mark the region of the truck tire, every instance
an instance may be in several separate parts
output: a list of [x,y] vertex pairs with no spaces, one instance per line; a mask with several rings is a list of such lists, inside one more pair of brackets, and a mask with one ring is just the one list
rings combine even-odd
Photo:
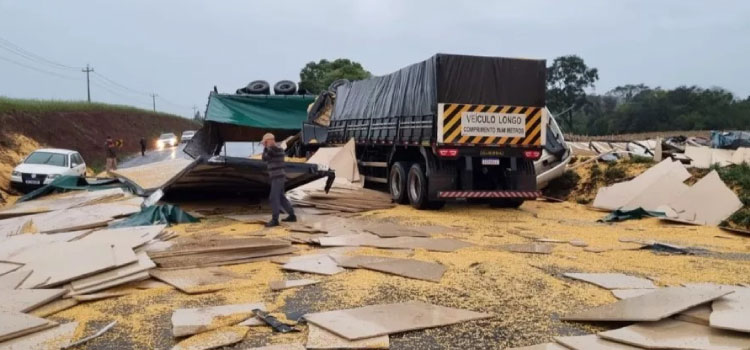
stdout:
[[287,80],[281,80],[275,84],[273,88],[275,95],[294,95],[297,90],[297,86],[293,81]]
[[256,80],[248,84],[244,89],[248,94],[261,95],[270,95],[270,87],[268,82],[263,80]]
[[392,166],[388,178],[388,185],[392,198],[395,203],[404,204],[408,203],[409,200],[406,188],[407,178],[407,172],[408,164],[404,162],[395,162]]
[[440,201],[430,201],[428,198],[428,186],[427,179],[423,165],[416,163],[411,166],[409,171],[407,185],[407,190],[409,201],[414,208],[422,210],[427,209],[431,209],[433,210],[442,208],[446,202]]

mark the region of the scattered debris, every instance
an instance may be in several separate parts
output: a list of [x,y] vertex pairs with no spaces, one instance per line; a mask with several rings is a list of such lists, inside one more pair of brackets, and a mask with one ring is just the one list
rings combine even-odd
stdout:
[[299,332],[299,330],[291,326],[281,322],[273,316],[266,312],[256,308],[252,310],[254,315],[259,319],[273,328],[277,332],[284,333],[295,332]]
[[512,252],[522,253],[545,254],[551,254],[555,246],[549,244],[537,243],[527,243],[525,244],[508,244],[499,246],[500,249]]
[[657,288],[652,281],[647,279],[618,273],[565,273],[564,276],[566,277],[575,279],[594,284],[606,289],[652,289]]
[[67,293],[66,289],[14,289],[10,290],[2,290],[3,299],[3,303],[0,307],[0,310],[18,312],[26,312],[45,304]]
[[345,269],[340,268],[330,256],[326,255],[319,255],[317,256],[309,257],[288,262],[282,266],[283,269],[288,270],[327,275],[334,275],[343,272]]
[[7,350],[23,350],[27,349],[42,350],[57,350],[66,348],[70,342],[78,325],[78,322],[69,322],[45,330],[11,339],[0,343],[0,349]]
[[55,326],[56,323],[34,316],[18,312],[0,310],[0,341],[16,338],[28,334],[36,332]]
[[447,268],[441,264],[416,260],[410,259],[400,259],[392,258],[384,261],[373,262],[358,264],[362,268],[397,275],[404,277],[434,282],[439,282]]
[[612,289],[611,291],[614,296],[618,299],[626,299],[635,297],[650,293],[654,291],[653,289]]
[[262,303],[251,303],[247,304],[236,304],[197,308],[187,309],[178,309],[173,312],[171,319],[173,336],[179,337],[196,334],[222,327],[235,325],[252,317],[254,309],[266,309]]
[[430,328],[492,317],[490,314],[433,305],[417,301],[392,304],[374,305],[351,309],[308,314],[304,316],[307,321],[345,338],[351,340],[356,340],[420,329]]
[[388,349],[390,345],[388,335],[379,336],[357,340],[349,340],[308,322],[308,335],[306,349],[324,350],[345,349]]
[[734,289],[734,292],[716,300],[712,304],[712,311],[710,314],[710,327],[725,329],[742,332],[750,332],[750,288],[739,287]]
[[154,278],[171,285],[183,292],[189,294],[194,294],[210,292],[220,290],[227,287],[220,284],[234,279],[234,275],[228,271],[221,268],[194,268],[196,269],[172,270],[167,270],[155,269],[150,271],[150,275]]
[[701,225],[717,226],[724,220],[742,207],[742,203],[734,192],[726,186],[720,178],[715,170],[702,178],[687,191],[672,202],[665,203],[670,210],[665,210],[666,214],[666,220]]
[[287,280],[273,281],[269,283],[270,290],[277,291],[292,288],[315,284],[321,282],[317,280],[305,279],[298,279],[296,280]]
[[747,349],[750,345],[750,338],[745,334],[716,329],[694,323],[667,319],[656,322],[644,322],[613,330],[597,333],[602,338],[643,348],[676,349],[734,350]]
[[572,321],[657,321],[693,307],[719,298],[732,292],[723,290],[674,287],[656,289],[654,292],[631,298],[621,300],[612,304],[607,304],[584,311],[564,316],[560,319]]
[[620,343],[607,340],[597,336],[598,335],[586,335],[582,336],[555,337],[555,341],[556,341],[568,348],[575,350],[638,350],[639,348]]
[[584,241],[579,239],[575,239],[568,241],[569,244],[575,247],[587,247],[588,245],[589,244]]
[[171,350],[206,350],[229,345],[242,341],[250,328],[243,326],[231,326],[219,328],[192,336],[177,343]]
[[543,343],[545,344],[540,344],[531,346],[523,347],[510,348],[507,350],[567,350],[569,349],[556,343]]

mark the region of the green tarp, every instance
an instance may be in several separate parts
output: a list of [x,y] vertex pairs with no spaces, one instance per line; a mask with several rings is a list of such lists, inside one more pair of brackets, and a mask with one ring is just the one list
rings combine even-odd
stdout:
[[632,219],[640,219],[644,217],[664,217],[666,213],[655,211],[648,211],[640,207],[630,210],[626,210],[618,209],[612,212],[603,218],[598,220],[600,222],[614,222],[627,220]]
[[178,207],[173,205],[153,205],[142,209],[139,213],[134,214],[129,217],[109,226],[114,228],[140,226],[164,224],[187,223],[198,222],[198,219],[185,212]]
[[22,202],[30,200],[53,193],[61,193],[70,191],[81,190],[94,191],[120,187],[123,188],[127,188],[127,186],[116,179],[107,178],[103,179],[88,178],[84,178],[77,176],[63,176],[59,177],[49,184],[35,190],[19,198],[18,202]]
[[221,123],[264,129],[272,129],[297,130],[301,128],[302,122],[307,119],[307,107],[314,102],[314,96],[288,95],[229,95],[213,93],[209,97],[209,101],[206,113],[206,120]]

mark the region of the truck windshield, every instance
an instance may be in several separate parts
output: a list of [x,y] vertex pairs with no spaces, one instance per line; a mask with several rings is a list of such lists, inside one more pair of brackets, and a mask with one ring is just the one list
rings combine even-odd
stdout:
[[58,166],[63,167],[67,167],[67,156],[62,154],[45,152],[34,152],[28,157],[24,163],[29,164],[37,164]]

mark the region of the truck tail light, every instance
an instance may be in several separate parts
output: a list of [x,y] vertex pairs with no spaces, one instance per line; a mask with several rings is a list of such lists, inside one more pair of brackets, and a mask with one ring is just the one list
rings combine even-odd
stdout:
[[438,149],[438,155],[441,157],[454,157],[458,156],[458,149],[448,148]]
[[524,150],[523,155],[524,153],[524,157],[528,159],[535,160],[541,157],[542,153],[540,150]]

